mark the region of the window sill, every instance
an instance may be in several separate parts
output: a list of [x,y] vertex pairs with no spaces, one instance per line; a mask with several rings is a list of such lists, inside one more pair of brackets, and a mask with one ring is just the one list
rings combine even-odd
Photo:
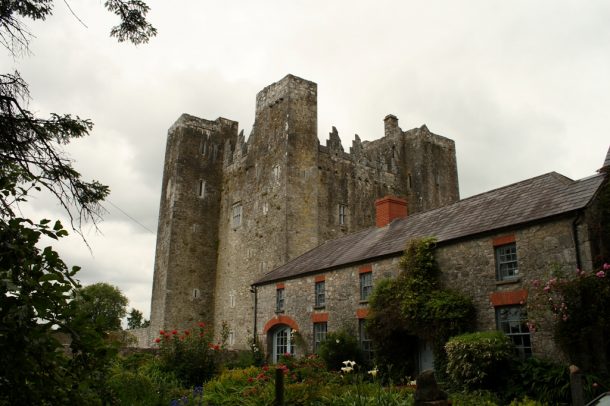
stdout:
[[316,310],[323,310],[325,309],[325,305],[317,305],[319,306],[314,306],[313,309]]
[[497,281],[496,282],[496,286],[508,285],[517,283],[521,282],[521,277],[519,276],[520,277],[508,278],[503,280]]
[[367,305],[369,301],[368,300],[368,299],[364,300],[360,300],[359,303],[360,304],[362,304]]
[[285,310],[281,309],[283,310],[277,310],[276,308],[275,313],[276,314],[281,314],[285,313]]

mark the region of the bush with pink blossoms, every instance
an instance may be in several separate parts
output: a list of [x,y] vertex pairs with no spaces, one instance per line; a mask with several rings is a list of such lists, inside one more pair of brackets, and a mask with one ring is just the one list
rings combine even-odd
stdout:
[[556,272],[546,281],[534,280],[528,305],[528,313],[530,317],[530,329],[551,328],[560,347],[569,358],[570,362],[575,364],[587,371],[598,373],[605,376],[609,375],[608,364],[608,357],[610,353],[610,264],[604,263],[601,267],[590,272],[578,270],[572,275]]

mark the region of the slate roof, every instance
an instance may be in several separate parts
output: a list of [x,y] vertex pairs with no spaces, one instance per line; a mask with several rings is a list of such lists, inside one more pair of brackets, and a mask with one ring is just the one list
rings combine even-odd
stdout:
[[507,186],[467,198],[450,205],[397,220],[382,228],[373,227],[325,243],[309,251],[263,276],[253,285],[260,285],[280,280],[290,279],[303,274],[312,273],[374,258],[402,252],[409,239],[434,236],[439,243],[507,227],[536,221],[584,208],[591,200],[602,183],[605,175],[601,173],[590,177],[575,181],[555,172],[552,172]]

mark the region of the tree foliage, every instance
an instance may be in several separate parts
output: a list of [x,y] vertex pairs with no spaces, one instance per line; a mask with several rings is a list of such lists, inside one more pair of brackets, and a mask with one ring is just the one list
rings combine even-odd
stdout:
[[105,333],[115,330],[121,329],[121,319],[125,316],[128,300],[118,288],[107,283],[96,283],[79,289],[72,305],[75,309],[76,315],[94,327],[98,332]]
[[[78,267],[68,268],[51,246],[40,248],[48,239],[56,240],[68,234],[60,223],[43,220],[38,222],[18,217],[20,203],[26,201],[30,190],[47,189],[67,211],[73,229],[79,231],[83,221],[98,220],[102,212],[100,203],[109,193],[108,188],[97,181],[84,181],[60,147],[72,140],[87,135],[92,128],[91,121],[67,114],[52,114],[44,119],[28,111],[29,93],[27,84],[17,72],[0,74],[0,366],[0,405],[100,404],[104,399],[104,378],[109,359],[115,352],[115,348],[106,342],[93,323],[77,312],[79,300],[74,300],[79,285],[75,277]],[[2,0],[0,4],[0,44],[14,57],[27,51],[32,36],[23,20],[43,20],[52,13],[53,0]],[[157,32],[144,19],[149,8],[139,0],[106,1],[105,7],[120,16],[121,24],[110,33],[120,41],[145,42]],[[58,338],[63,336],[69,355],[65,354]]]
[[142,312],[134,308],[128,313],[127,318],[128,329],[144,328],[149,326],[149,320],[144,319]]
[[373,341],[376,356],[379,364],[392,365],[396,366],[393,372],[398,376],[405,376],[413,373],[417,368],[417,351],[418,341],[423,340],[433,343],[436,362],[444,360],[443,344],[452,336],[469,330],[475,317],[474,306],[470,298],[450,289],[442,289],[439,280],[440,272],[434,256],[435,240],[428,238],[409,242],[400,262],[402,271],[396,279],[387,279],[382,281],[375,287],[369,303],[371,311],[367,323],[367,330]]

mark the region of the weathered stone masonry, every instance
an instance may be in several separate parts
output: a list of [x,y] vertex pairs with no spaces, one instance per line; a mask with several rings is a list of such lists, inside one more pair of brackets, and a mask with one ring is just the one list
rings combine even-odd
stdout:
[[153,335],[161,328],[182,327],[197,321],[212,322],[217,332],[223,320],[227,322],[235,347],[243,347],[254,326],[252,283],[271,270],[328,240],[375,225],[374,200],[385,195],[396,195],[407,199],[410,214],[456,202],[459,198],[454,141],[432,133],[424,126],[406,131],[400,130],[396,116],[388,115],[384,121],[384,136],[378,140],[361,142],[357,134],[348,153],[344,151],[336,129],[331,132],[325,146],[319,144],[317,133],[317,84],[289,75],[257,93],[254,128],[247,140],[236,122],[222,118],[210,121],[183,114],[168,132],[159,220],[151,312],[151,331]]

